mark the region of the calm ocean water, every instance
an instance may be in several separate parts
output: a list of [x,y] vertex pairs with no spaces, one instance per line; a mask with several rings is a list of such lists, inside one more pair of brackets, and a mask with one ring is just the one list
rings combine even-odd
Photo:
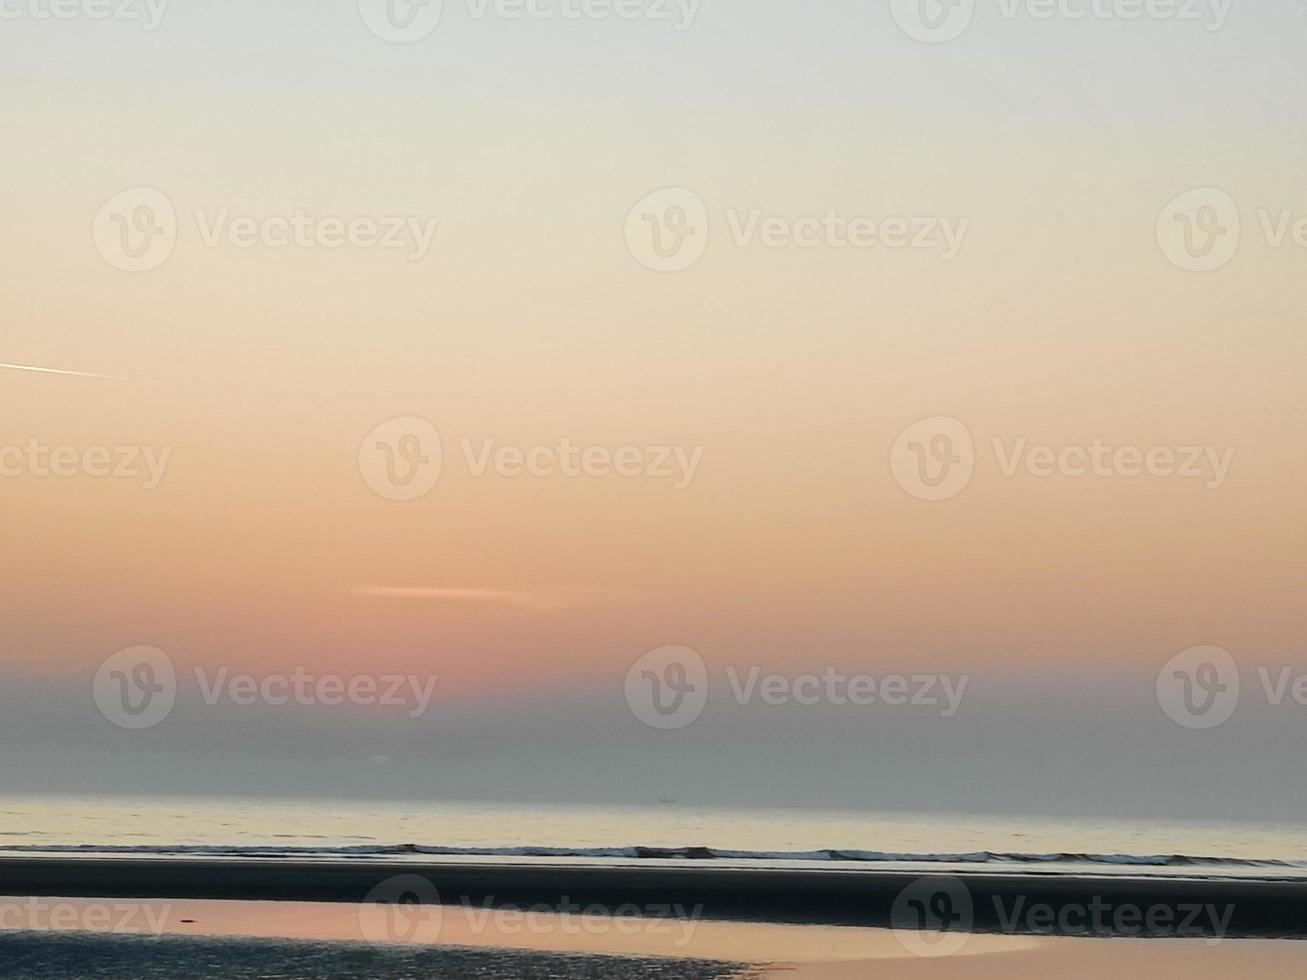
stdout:
[[787,861],[820,860],[1006,867],[1017,870],[1035,862],[1045,869],[1091,864],[1097,868],[1241,874],[1277,867],[1278,873],[1307,875],[1307,825],[1193,823],[832,812],[707,809],[677,806],[615,807],[308,800],[291,801],[5,797],[0,799],[0,851],[102,850],[291,853],[320,853],[326,856],[391,856],[400,861],[412,854],[471,852],[480,856],[578,858],[614,862],[648,857],[633,848],[706,849],[677,858]]

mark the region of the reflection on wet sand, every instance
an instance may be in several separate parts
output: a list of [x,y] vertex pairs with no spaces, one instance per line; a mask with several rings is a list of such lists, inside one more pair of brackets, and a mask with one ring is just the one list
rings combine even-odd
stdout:
[[[897,978],[928,980],[964,975],[982,980],[1019,977],[1097,980],[1104,976],[1176,976],[1191,980],[1216,980],[1238,974],[1243,980],[1267,980],[1307,972],[1307,944],[1289,941],[1075,939],[974,935],[952,956],[921,957],[889,930],[587,916],[448,905],[436,912],[435,932],[419,929],[412,934],[429,945],[527,952],[661,958],[748,964],[753,974],[777,980],[862,980],[872,969]],[[115,923],[151,924],[169,935],[361,942],[371,938],[357,906],[322,903],[198,901],[141,901],[134,917],[91,915],[102,906],[126,905],[87,900],[42,900],[60,905],[63,921],[80,931],[115,932]],[[4,922],[5,928],[59,931],[58,923],[48,913],[44,922],[35,918],[26,899],[0,899],[7,909],[26,910],[28,921]]]

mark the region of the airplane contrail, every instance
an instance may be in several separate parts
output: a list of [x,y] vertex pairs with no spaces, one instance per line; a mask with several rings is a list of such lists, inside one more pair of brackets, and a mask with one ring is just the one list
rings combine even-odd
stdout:
[[90,373],[26,365],[0,363],[0,369],[46,374],[115,381],[129,381],[129,379]]

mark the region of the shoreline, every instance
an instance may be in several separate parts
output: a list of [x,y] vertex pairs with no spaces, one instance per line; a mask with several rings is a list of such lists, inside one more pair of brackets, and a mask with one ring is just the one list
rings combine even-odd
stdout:
[[1307,939],[1307,880],[1160,876],[913,871],[870,869],[559,865],[524,862],[474,863],[274,858],[0,857],[0,894],[35,897],[257,901],[361,904],[401,879],[427,881],[418,900],[426,904],[567,911],[572,908],[694,908],[700,920],[820,926],[904,928],[905,909],[943,916],[943,931],[1020,936]]
[[139,980],[143,976],[208,975],[237,976],[251,980],[273,973],[288,980],[328,980],[361,976],[436,975],[455,980],[495,977],[585,980],[857,980],[880,973],[908,980],[942,980],[964,974],[983,980],[1055,975],[1070,980],[1099,980],[1104,976],[1184,976],[1188,980],[1223,980],[1231,976],[1264,980],[1300,974],[1307,960],[1307,945],[1269,940],[1089,940],[972,935],[962,947],[923,954],[890,930],[704,922],[683,942],[651,929],[625,931],[596,919],[588,930],[573,930],[556,921],[541,929],[522,929],[516,917],[492,917],[482,923],[444,913],[439,932],[383,941],[370,936],[358,909],[342,904],[178,900],[158,903],[163,929],[131,932],[94,919],[95,899],[59,902],[61,909],[80,912],[84,928],[30,926],[0,929],[0,979],[57,980],[90,968],[106,980]]

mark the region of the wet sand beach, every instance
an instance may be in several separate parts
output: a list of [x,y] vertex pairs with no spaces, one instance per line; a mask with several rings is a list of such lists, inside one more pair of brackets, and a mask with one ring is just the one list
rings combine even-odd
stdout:
[[0,933],[0,977],[4,980],[66,980],[71,977],[105,980],[175,980],[210,977],[243,980],[344,980],[348,978],[474,980],[501,978],[519,980],[724,980],[746,973],[744,967],[668,958],[641,959],[461,948],[380,947],[357,943],[167,937],[135,937],[76,934]]
[[[1043,978],[1056,974],[1062,980],[1097,980],[1103,976],[1262,980],[1307,974],[1307,944],[1299,941],[1084,939],[969,934],[951,955],[932,958],[916,956],[893,930],[700,921],[688,933],[659,928],[620,928],[616,919],[588,918],[582,927],[561,917],[538,917],[528,927],[520,917],[494,914],[483,918],[442,910],[438,938],[408,943],[363,942],[358,909],[342,904],[197,901],[153,902],[131,922],[141,929],[156,928],[162,935],[121,935],[47,928],[55,908],[63,911],[65,922],[91,923],[89,912],[107,905],[91,899],[59,900],[36,906],[18,899],[0,899],[5,909],[36,908],[45,915],[25,924],[44,931],[0,931],[0,979],[43,980],[76,975],[114,980],[187,976],[276,977],[281,980],[430,977],[491,980],[660,980],[665,977],[692,980],[860,980],[871,975],[912,980]],[[116,912],[132,904],[113,902],[108,906]]]
[[1027,950],[971,957],[963,961],[952,958],[802,962],[774,965],[761,975],[768,980],[863,980],[871,976],[910,980],[949,980],[960,977],[975,980],[1045,980],[1051,976],[1063,980],[1101,980],[1106,977],[1127,978],[1182,978],[1186,980],[1282,980],[1287,977],[1307,975],[1307,944],[1289,941],[1229,940],[1212,947],[1200,940],[1048,939]]

